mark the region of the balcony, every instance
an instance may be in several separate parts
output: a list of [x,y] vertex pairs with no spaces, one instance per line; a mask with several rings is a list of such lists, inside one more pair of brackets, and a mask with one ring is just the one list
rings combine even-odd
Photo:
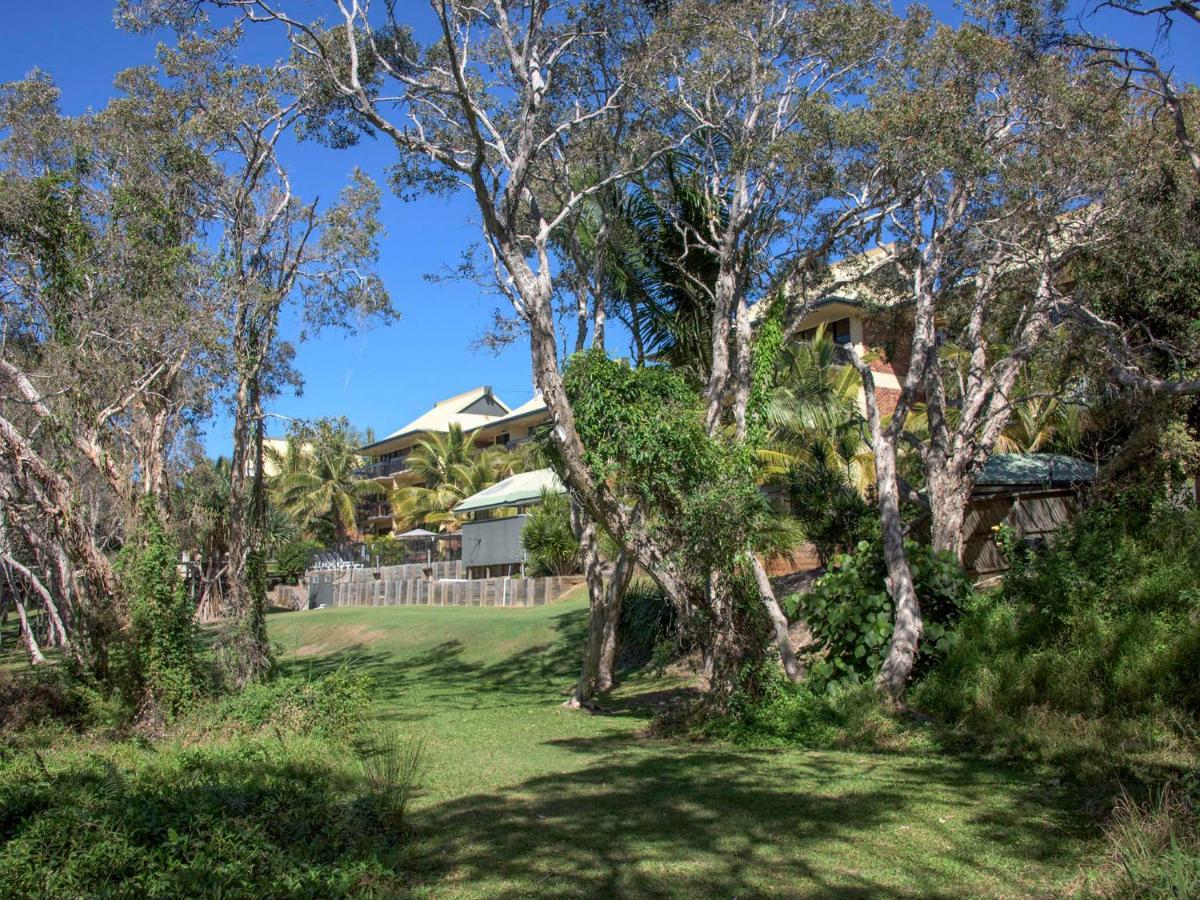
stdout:
[[392,459],[377,462],[361,467],[355,470],[356,477],[363,479],[386,478],[403,471],[408,467],[405,459]]
[[357,518],[361,521],[365,521],[390,518],[392,514],[392,509],[390,503],[383,501],[363,504],[357,508]]

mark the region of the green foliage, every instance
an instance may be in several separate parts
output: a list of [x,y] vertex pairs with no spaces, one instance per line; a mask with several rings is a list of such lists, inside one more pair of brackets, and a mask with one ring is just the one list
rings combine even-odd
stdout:
[[382,494],[382,489],[374,481],[361,479],[356,473],[362,462],[357,449],[362,443],[345,418],[319,420],[298,425],[289,436],[286,451],[281,454],[273,450],[280,473],[271,481],[270,488],[274,500],[282,510],[292,517],[299,529],[309,535],[328,534],[336,543],[344,543],[356,530],[356,509],[360,502]]
[[124,678],[129,700],[141,713],[171,717],[192,703],[203,688],[199,637],[192,603],[186,594],[178,572],[179,550],[165,530],[152,500],[148,497],[141,507],[141,524],[135,539],[125,548],[118,563],[129,611],[129,619]]
[[330,739],[348,743],[357,736],[370,710],[373,679],[363,672],[343,665],[329,674],[311,680],[292,676],[249,685],[241,691],[197,711],[186,727],[201,733],[228,731],[245,734],[255,734],[266,730],[294,734],[316,733]]
[[275,555],[275,570],[284,582],[290,584],[296,584],[304,574],[313,555],[321,549],[321,545],[316,541],[294,540],[283,545]]
[[1179,727],[1200,713],[1200,528],[1200,511],[1160,506],[1132,497],[1092,507],[1063,529],[1050,546],[1034,554],[1013,551],[1014,566],[999,590],[976,597],[968,606],[955,632],[957,640],[943,662],[912,692],[912,703],[952,724],[970,741],[1017,751],[1063,757],[1094,748],[1101,756],[1121,753],[1113,736],[1135,731],[1134,744],[1148,750],[1179,739]]
[[1194,774],[1186,783],[1171,782],[1155,790],[1149,799],[1139,802],[1126,791],[1119,798],[1105,830],[1107,849],[1105,863],[1091,887],[1098,896],[1130,898],[1188,898],[1200,895],[1200,776]]
[[460,528],[466,517],[454,512],[454,507],[468,497],[525,468],[531,458],[528,454],[510,451],[502,446],[477,447],[475,433],[466,431],[458,423],[451,423],[446,432],[429,434],[421,439],[406,460],[407,470],[418,479],[418,483],[400,487],[392,493],[391,502],[398,529],[422,526],[435,530],[454,531]]
[[822,565],[828,565],[839,551],[845,553],[863,541],[874,542],[879,536],[878,514],[861,495],[847,484],[845,475],[825,465],[807,465],[794,467],[790,473],[789,492],[791,510],[806,539],[814,544]]
[[380,566],[401,565],[409,561],[409,554],[406,542],[390,535],[367,535],[366,540],[368,551],[368,556]]
[[606,357],[602,351],[592,350],[572,356],[563,378],[585,450],[585,461],[597,479],[613,481],[621,493],[650,509],[657,537],[680,549],[678,565],[703,579],[714,569],[731,573],[749,546],[755,546],[771,512],[755,482],[752,457],[746,445],[720,443],[707,435],[698,396],[682,375],[662,367],[632,368]]
[[664,512],[682,510],[691,491],[710,481],[719,464],[720,448],[706,435],[697,395],[682,376],[662,367],[635,369],[607,357],[602,350],[593,350],[573,355],[564,374],[564,386],[571,401],[588,466],[598,479],[618,478],[625,489]]
[[247,554],[245,569],[247,607],[237,616],[228,622],[217,646],[216,659],[221,676],[232,689],[240,690],[253,681],[270,678],[274,672],[275,661],[266,630],[267,588],[267,568],[262,549],[255,548]]
[[870,684],[836,684],[822,690],[813,678],[794,684],[784,676],[776,662],[764,661],[757,664],[761,671],[740,681],[751,689],[739,688],[724,711],[718,716],[700,718],[687,729],[692,735],[752,747],[801,747],[811,749],[835,749],[856,748],[913,750],[921,737],[881,706],[879,695]]
[[126,712],[111,692],[99,690],[64,667],[41,666],[18,674],[0,668],[0,733],[10,745],[32,737],[38,729],[77,729],[121,724]]
[[167,745],[158,753],[87,753],[49,767],[31,753],[15,756],[0,771],[0,895],[25,897],[342,896],[361,893],[366,884],[389,896],[403,889],[396,872],[405,844],[385,797],[320,742],[302,738],[255,737],[199,746]]
[[370,796],[375,817],[398,828],[403,825],[408,807],[424,769],[423,747],[421,743],[404,738],[394,726],[378,726],[359,748],[364,778],[371,789]]
[[656,664],[663,663],[680,651],[680,631],[674,606],[658,586],[650,579],[639,579],[631,582],[626,591],[622,604],[618,643],[623,657],[630,661],[640,663],[651,660]]
[[[803,616],[821,652],[811,665],[809,679],[818,690],[835,684],[864,682],[876,673],[882,664],[894,627],[893,605],[886,588],[886,569],[880,543],[861,542],[853,553],[836,558],[831,571],[820,579],[801,600]],[[937,554],[929,548],[908,541],[906,550],[922,612],[924,629],[915,672],[926,671],[935,658],[946,654],[957,639],[951,628],[971,590],[971,582],[951,557]]]
[[580,545],[573,532],[570,519],[570,499],[564,494],[543,492],[542,502],[531,510],[522,531],[521,539],[534,575],[565,575],[577,571],[579,565]]

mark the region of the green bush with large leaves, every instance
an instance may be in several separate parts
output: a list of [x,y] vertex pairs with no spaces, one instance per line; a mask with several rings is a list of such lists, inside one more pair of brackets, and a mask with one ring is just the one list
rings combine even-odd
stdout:
[[[836,558],[832,567],[800,601],[800,610],[820,650],[809,667],[809,678],[817,688],[863,681],[874,675],[882,665],[893,630],[894,610],[886,586],[886,568],[879,542],[860,542],[853,553]],[[951,556],[935,553],[931,548],[909,541],[906,547],[925,626],[914,676],[919,677],[937,656],[946,652],[957,638],[951,628],[972,588],[971,581]]]

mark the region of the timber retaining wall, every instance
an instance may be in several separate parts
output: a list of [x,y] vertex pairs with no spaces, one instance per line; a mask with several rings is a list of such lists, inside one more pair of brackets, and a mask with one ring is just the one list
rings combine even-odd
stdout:
[[400,606],[404,605],[525,607],[542,605],[557,599],[573,587],[584,582],[581,576],[556,576],[540,578],[500,578],[465,580],[431,580],[423,578],[383,578],[376,580],[353,580],[337,573],[311,573],[308,582],[308,606]]

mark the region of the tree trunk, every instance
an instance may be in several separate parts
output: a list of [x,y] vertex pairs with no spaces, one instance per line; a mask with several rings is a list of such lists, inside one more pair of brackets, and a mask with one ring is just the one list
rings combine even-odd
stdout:
[[605,596],[600,657],[597,675],[597,687],[599,691],[606,691],[612,688],[615,678],[615,665],[618,648],[619,629],[624,597],[635,567],[633,557],[623,550],[617,556],[605,588]]
[[934,550],[952,554],[961,565],[965,538],[963,533],[970,488],[964,481],[943,470],[939,472],[930,471],[927,476],[927,483],[931,521],[931,544]]
[[895,619],[893,635],[882,667],[877,677],[877,686],[896,702],[902,699],[913,668],[923,627],[920,608],[904,547],[904,528],[900,513],[898,486],[896,476],[895,442],[879,436],[882,446],[876,451],[877,485],[888,591],[894,605]]
[[727,578],[723,572],[715,570],[710,574],[709,599],[709,642],[710,652],[705,661],[708,689],[717,704],[723,704],[736,688],[743,655],[735,618],[734,601]]
[[602,689],[599,684],[606,618],[606,595],[602,562],[600,556],[595,524],[579,506],[572,504],[571,509],[572,528],[580,545],[584,571],[589,597],[589,609],[587,638],[584,649],[581,673],[571,698],[565,705],[571,708],[592,708],[595,704],[595,695]]
[[756,582],[762,602],[771,621],[776,643],[784,671],[790,681],[797,682],[803,677],[803,670],[791,646],[787,619],[778,603],[763,563],[756,556],[752,556],[752,563]]
[[915,662],[917,650],[923,627],[920,608],[904,545],[905,533],[900,511],[899,487],[897,471],[897,444],[928,349],[934,346],[931,317],[926,306],[924,314],[919,307],[915,329],[913,362],[886,432],[881,423],[873,374],[869,366],[856,351],[851,350],[851,359],[862,379],[868,429],[876,470],[876,480],[888,593],[893,603],[895,619],[892,638],[883,664],[876,678],[876,686],[896,703],[902,699]]
[[31,659],[31,663],[35,665],[42,664],[46,662],[28,621],[24,605],[18,595],[14,593],[13,598],[18,614],[20,625],[20,633]]

